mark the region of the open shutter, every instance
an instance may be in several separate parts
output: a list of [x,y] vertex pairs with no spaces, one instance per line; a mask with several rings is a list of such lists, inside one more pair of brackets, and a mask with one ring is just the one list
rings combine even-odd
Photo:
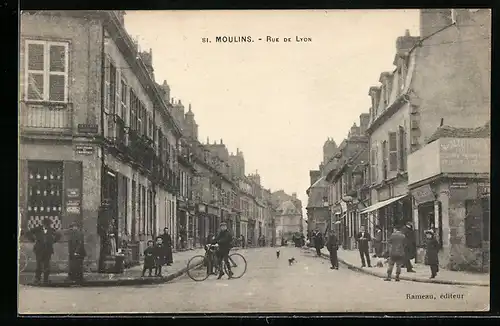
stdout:
[[397,134],[396,132],[393,132],[389,133],[389,170],[392,171],[397,171],[398,167],[398,153],[397,138]]

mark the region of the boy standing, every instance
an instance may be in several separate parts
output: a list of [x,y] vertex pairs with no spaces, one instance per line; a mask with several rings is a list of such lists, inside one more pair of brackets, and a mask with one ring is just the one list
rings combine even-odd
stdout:
[[162,277],[162,267],[166,262],[166,251],[163,245],[163,240],[160,236],[156,238],[156,244],[153,250],[154,251],[155,265],[155,276]]
[[154,249],[153,244],[153,240],[148,240],[148,243],[147,241],[148,246],[144,251],[144,264],[143,268],[142,277],[146,276],[145,275],[146,270],[150,271],[148,276],[151,277],[152,275],[152,270],[155,265]]

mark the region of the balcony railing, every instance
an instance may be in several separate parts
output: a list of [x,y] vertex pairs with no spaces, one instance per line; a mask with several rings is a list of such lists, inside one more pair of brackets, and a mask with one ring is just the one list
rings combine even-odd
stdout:
[[107,121],[106,138],[120,149],[124,149],[128,142],[125,123],[119,115],[114,114],[114,115],[107,115]]
[[66,133],[71,134],[73,129],[73,112],[72,105],[68,103],[31,102],[23,102],[20,103],[20,125],[22,131],[30,132],[53,133]]

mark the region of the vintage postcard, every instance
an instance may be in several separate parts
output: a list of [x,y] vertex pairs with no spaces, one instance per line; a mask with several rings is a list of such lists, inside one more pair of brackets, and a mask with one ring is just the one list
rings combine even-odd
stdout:
[[19,314],[188,313],[268,313],[473,312],[490,310],[490,123],[491,9],[417,9],[413,10],[122,11],[21,11],[19,45]]

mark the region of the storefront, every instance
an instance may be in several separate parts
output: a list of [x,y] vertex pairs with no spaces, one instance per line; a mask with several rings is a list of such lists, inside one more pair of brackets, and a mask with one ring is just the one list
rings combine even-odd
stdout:
[[248,221],[247,234],[247,243],[250,245],[256,245],[256,235],[255,231],[256,225],[256,220],[252,219],[249,219]]
[[220,212],[220,208],[208,205],[207,205],[208,225],[208,229],[209,233],[214,235],[218,232],[219,228],[219,225],[221,221]]
[[198,204],[196,207],[196,211],[198,230],[198,237],[201,244],[204,245],[206,244],[207,238],[209,234],[209,221],[207,213],[207,206],[203,204]]
[[[477,138],[464,136],[464,138],[438,138],[419,150],[409,155],[408,160],[409,188],[414,200],[414,209],[418,216],[416,220],[417,238],[418,243],[421,247],[423,243],[423,230],[431,228],[435,230],[442,248],[439,254],[440,265],[452,270],[467,270],[485,272],[489,272],[490,238],[490,180],[490,138]],[[422,260],[423,250],[419,249],[418,257]],[[462,132],[461,129],[455,129],[455,133]],[[436,158],[430,161],[430,157]]]

